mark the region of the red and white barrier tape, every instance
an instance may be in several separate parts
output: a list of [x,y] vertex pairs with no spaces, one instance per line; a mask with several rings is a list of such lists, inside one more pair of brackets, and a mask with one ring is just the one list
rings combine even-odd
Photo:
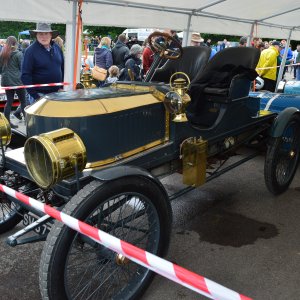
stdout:
[[216,283],[199,275],[161,258],[115,237],[107,233],[89,225],[66,214],[57,210],[52,207],[16,191],[4,185],[0,184],[0,191],[1,191],[22,202],[34,208],[47,214],[78,232],[87,236],[106,247],[151,270],[175,282],[211,299],[226,300],[251,300],[251,299]]
[[1,89],[6,90],[18,89],[29,88],[40,87],[57,86],[61,86],[70,85],[70,83],[66,82],[62,82],[60,83],[55,83],[39,84],[27,85],[13,86],[5,87],[1,87]]

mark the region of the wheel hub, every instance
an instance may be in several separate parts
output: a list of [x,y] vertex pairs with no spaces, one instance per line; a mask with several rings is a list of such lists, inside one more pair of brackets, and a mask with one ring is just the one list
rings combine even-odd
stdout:
[[117,265],[126,265],[128,264],[130,260],[126,257],[119,253],[117,253],[115,258]]
[[291,159],[292,158],[295,156],[295,152],[292,150],[291,150],[289,156],[290,154]]

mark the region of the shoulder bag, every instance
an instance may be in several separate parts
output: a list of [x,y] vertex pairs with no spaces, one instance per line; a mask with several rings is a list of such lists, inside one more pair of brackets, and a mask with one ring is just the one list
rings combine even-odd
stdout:
[[93,78],[99,81],[105,81],[105,80],[107,76],[107,70],[103,68],[101,68],[97,66],[95,66],[92,70],[91,74]]

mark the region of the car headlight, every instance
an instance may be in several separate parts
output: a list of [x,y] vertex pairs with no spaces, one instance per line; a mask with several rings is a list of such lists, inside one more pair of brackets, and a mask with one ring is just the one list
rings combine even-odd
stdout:
[[169,92],[165,95],[164,104],[166,108],[169,112],[174,114],[182,112],[183,102],[182,98],[180,94],[174,91],[170,91],[172,92]]
[[49,188],[61,180],[73,176],[77,168],[78,172],[84,170],[87,160],[85,147],[79,136],[71,130],[67,128],[63,128],[58,130],[53,131],[29,138],[24,145],[24,155],[28,171],[36,183],[44,189]]
[[2,140],[2,144],[3,146],[7,146],[10,143],[11,139],[11,128],[9,122],[6,118],[3,113],[0,113],[0,139]]

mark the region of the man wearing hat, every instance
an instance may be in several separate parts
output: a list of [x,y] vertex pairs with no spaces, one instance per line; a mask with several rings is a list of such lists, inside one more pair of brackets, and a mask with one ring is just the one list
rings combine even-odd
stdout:
[[269,91],[274,92],[276,87],[277,67],[277,58],[280,54],[280,51],[283,46],[284,45],[281,45],[279,41],[273,41],[271,46],[269,48],[262,51],[260,57],[257,67],[257,72],[262,79],[264,80],[264,84],[263,89]]
[[201,37],[200,33],[196,32],[194,32],[193,34],[192,32],[191,41],[191,46],[199,46],[203,44],[204,43],[204,39],[202,38]]
[[[36,41],[32,45],[28,47],[24,55],[21,80],[26,85],[38,84],[55,83],[63,82],[64,72],[64,60],[63,53],[60,47],[51,40],[58,36],[58,32],[51,29],[51,25],[46,23],[37,23],[35,30],[30,31],[31,36],[35,37]],[[36,101],[39,97],[52,92],[56,92],[60,89],[59,85],[54,87],[39,87],[27,89],[28,92],[31,97],[31,100]]]

